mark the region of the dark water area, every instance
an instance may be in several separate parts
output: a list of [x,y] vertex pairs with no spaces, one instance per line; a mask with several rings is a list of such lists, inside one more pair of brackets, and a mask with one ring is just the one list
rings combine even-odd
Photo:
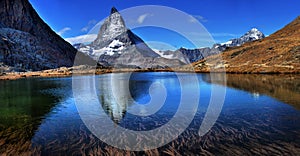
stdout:
[[[194,90],[199,88],[199,100],[194,117],[186,130],[171,142],[155,149],[137,152],[115,148],[97,138],[85,124],[80,115],[75,102],[78,95],[73,92],[72,78],[41,78],[23,79],[12,81],[0,81],[0,154],[24,155],[80,155],[84,154],[103,155],[123,155],[127,154],[136,155],[179,155],[201,155],[300,155],[300,76],[296,75],[243,75],[233,74],[221,75],[197,74],[197,82],[189,79],[190,74],[180,73],[185,82],[180,83],[177,76],[173,73],[159,73],[114,74],[115,80],[111,81],[112,74],[108,74],[96,76],[81,76],[75,78],[82,80],[91,79],[95,80],[95,87],[99,108],[103,109],[105,113],[100,114],[108,118],[117,126],[136,131],[149,131],[163,126],[173,119],[180,105],[182,86],[188,90],[187,94],[195,94]],[[226,90],[225,100],[217,120],[206,134],[200,136],[198,132],[207,112],[211,98],[211,92],[213,87]],[[131,113],[138,109],[138,105],[146,105],[154,98],[163,99],[164,103],[155,114],[147,116],[139,116]],[[89,114],[88,119],[92,121],[97,119],[99,114],[91,107],[87,103],[86,110]],[[97,130],[109,136],[110,132],[105,124],[100,125],[95,121],[95,126],[103,126]],[[110,139],[126,143],[129,139],[120,133],[117,138],[111,137]],[[181,105],[187,105],[195,99],[191,98]],[[89,96],[82,93],[82,97],[89,99]],[[182,113],[182,120],[189,115]],[[143,110],[145,114],[148,110]]]

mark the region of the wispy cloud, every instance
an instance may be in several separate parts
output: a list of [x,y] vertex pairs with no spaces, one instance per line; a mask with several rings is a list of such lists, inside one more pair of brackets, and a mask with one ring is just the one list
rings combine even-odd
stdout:
[[237,37],[241,35],[239,34],[225,33],[224,33],[212,33],[210,34],[214,37]]
[[191,15],[189,19],[187,20],[192,23],[201,22],[205,22],[209,21],[202,16],[200,15]]
[[208,20],[202,16],[200,15],[193,15],[195,18],[202,22],[208,22]]
[[82,35],[74,37],[69,38],[65,38],[65,40],[71,44],[82,43],[88,43],[92,42],[97,38],[97,34],[89,34],[85,35]]
[[71,28],[70,27],[66,27],[57,32],[57,34],[61,36],[66,33],[66,32],[71,30]]
[[137,22],[137,23],[142,24],[146,18],[152,16],[152,14],[151,14],[145,13],[147,14],[143,14],[138,17]]
[[95,20],[90,20],[86,26],[81,29],[82,32],[87,32],[98,22]]

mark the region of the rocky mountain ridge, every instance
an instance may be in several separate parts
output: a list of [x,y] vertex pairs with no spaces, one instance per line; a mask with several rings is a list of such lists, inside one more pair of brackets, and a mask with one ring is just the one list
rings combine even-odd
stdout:
[[240,46],[248,42],[253,42],[251,41],[259,40],[265,38],[265,35],[260,31],[256,28],[253,28],[247,32],[242,36],[239,38],[232,39],[227,42],[223,43],[214,44],[211,48],[208,47],[196,49],[191,49],[181,48],[175,51],[155,51],[161,56],[167,58],[185,60],[191,63],[198,61],[207,57],[211,55],[214,55],[219,53],[222,52],[227,49],[227,48]]
[[77,53],[77,50],[58,35],[41,19],[28,0],[1,0],[0,3],[0,63],[13,67],[10,69],[18,71],[39,70],[58,68],[64,66],[69,67],[73,65],[76,54],[80,55],[85,61],[90,62],[92,60],[81,53]]

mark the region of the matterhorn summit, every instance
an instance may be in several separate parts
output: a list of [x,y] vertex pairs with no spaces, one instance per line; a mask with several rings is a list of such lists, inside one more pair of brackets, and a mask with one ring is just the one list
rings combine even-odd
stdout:
[[127,30],[125,23],[121,15],[114,6],[111,10],[111,13],[109,17],[104,21],[103,25],[102,25],[96,40],[93,43],[93,45],[99,45],[101,44],[112,40],[123,33],[125,33]]
[[124,20],[121,15],[114,6],[111,10],[110,17],[106,18],[100,29],[96,39],[91,43],[87,45],[80,44],[77,48],[78,50],[87,54],[99,63],[105,66],[114,67],[119,67],[142,68],[163,68],[166,66],[178,66],[184,64],[178,60],[172,60],[163,58],[152,50],[148,46],[143,40],[126,27]]

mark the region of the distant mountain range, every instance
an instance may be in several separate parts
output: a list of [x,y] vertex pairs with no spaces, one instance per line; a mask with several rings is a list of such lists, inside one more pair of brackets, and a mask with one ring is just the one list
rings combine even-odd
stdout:
[[[193,64],[196,70],[200,72],[216,71],[221,70],[220,67],[225,67],[227,72],[240,73],[300,73],[300,15],[295,20],[290,23],[280,30],[269,36],[261,40],[246,43],[240,46],[227,49],[219,55],[210,56]],[[222,58],[222,62],[216,62],[218,57]],[[210,59],[209,63],[206,62]]]
[[191,49],[181,48],[175,51],[156,51],[161,57],[183,60],[188,61],[191,63],[198,61],[207,57],[208,56],[220,53],[228,48],[233,47],[240,46],[246,43],[265,38],[265,35],[257,29],[256,28],[252,28],[252,29],[239,38],[229,40],[229,41],[224,43],[218,44],[214,44],[210,49],[209,47],[196,49]]
[[69,67],[73,65],[76,54],[80,55],[83,60],[87,63],[93,60],[77,51],[74,47],[67,42],[54,32],[38,15],[28,0],[1,0],[0,3],[0,68],[4,65],[8,71],[18,71],[39,70],[56,68],[64,66]]

